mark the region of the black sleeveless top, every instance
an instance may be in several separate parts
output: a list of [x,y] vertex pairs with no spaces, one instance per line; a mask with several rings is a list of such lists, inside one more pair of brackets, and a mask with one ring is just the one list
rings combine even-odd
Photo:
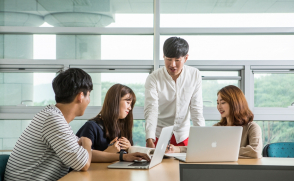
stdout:
[[98,121],[90,120],[85,123],[79,130],[76,135],[80,138],[81,137],[85,137],[89,138],[92,142],[92,149],[96,150],[103,151],[108,148],[108,144],[111,142],[106,139],[103,127],[103,122],[100,118]]

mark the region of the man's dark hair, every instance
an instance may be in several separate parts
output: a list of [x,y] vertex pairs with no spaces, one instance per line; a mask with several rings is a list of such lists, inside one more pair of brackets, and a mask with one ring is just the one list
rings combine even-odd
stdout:
[[164,56],[171,58],[178,58],[183,57],[187,55],[189,50],[189,45],[186,40],[183,39],[179,37],[169,37],[165,42],[163,46],[163,50]]
[[61,72],[53,79],[52,84],[53,89],[55,93],[55,101],[58,103],[71,103],[75,98],[78,93],[83,92],[86,97],[87,93],[87,92],[93,90],[93,87],[92,80],[89,74],[88,74],[84,71],[82,69],[76,68],[71,68],[69,69]]

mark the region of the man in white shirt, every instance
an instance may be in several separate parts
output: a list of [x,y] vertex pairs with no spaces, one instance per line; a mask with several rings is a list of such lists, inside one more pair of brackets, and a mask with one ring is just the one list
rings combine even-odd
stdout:
[[145,84],[145,99],[144,114],[146,122],[145,128],[146,134],[146,147],[155,147],[159,136],[163,127],[174,125],[173,135],[170,141],[171,144],[179,146],[187,146],[190,124],[190,111],[191,113],[191,117],[194,126],[205,126],[205,121],[203,117],[202,83],[202,80],[199,69],[184,65],[188,58],[189,45],[186,40],[178,37],[170,37],[165,42],[163,48],[165,66],[155,71],[151,74],[148,77]]

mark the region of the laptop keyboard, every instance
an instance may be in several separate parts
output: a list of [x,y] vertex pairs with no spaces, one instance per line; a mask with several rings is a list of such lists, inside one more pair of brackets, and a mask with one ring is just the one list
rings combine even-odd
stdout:
[[127,166],[146,166],[150,164],[150,162],[136,162],[134,163]]

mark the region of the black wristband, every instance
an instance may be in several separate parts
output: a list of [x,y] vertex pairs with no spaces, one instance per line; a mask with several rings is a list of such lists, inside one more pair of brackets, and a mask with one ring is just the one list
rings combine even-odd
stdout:
[[119,159],[120,161],[124,161],[123,158],[123,156],[124,152],[122,151],[120,151]]

